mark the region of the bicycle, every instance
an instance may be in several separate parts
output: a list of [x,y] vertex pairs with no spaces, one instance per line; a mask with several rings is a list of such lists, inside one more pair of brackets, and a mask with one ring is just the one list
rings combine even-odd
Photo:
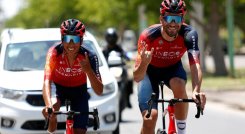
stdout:
[[[200,100],[200,96],[197,96],[197,98],[199,101],[199,103],[197,103],[192,99],[182,99],[176,98],[165,100],[163,94],[163,90],[164,82],[160,82],[159,85],[161,92],[161,99],[158,99],[155,93],[152,93],[151,98],[147,101],[149,107],[146,116],[146,118],[148,118],[150,117],[152,108],[153,102],[162,103],[162,122],[163,128],[161,129],[160,127],[157,131],[157,134],[177,134],[176,129],[175,121],[174,110],[174,105],[177,103],[196,103],[197,110],[197,114],[194,116],[197,118],[199,118],[201,113],[202,116],[203,114],[203,109],[201,107]],[[168,133],[166,132],[165,117],[167,114],[168,112],[169,118]],[[164,102],[168,103],[168,105],[166,109],[164,109]]]
[[[93,119],[89,118],[89,123],[93,123],[90,125],[93,125],[93,130],[95,130],[99,129],[100,125],[98,113],[98,109],[95,107],[93,110],[93,112],[78,112],[70,110],[70,106],[71,102],[69,100],[65,100],[66,110],[67,111],[52,111],[52,108],[49,108],[48,111],[49,117],[46,119],[44,128],[46,129],[48,128],[49,120],[50,116],[52,113],[56,115],[62,114],[67,115],[66,122],[66,134],[73,134],[73,125],[74,123],[73,118],[74,120],[74,115],[91,115],[94,117],[92,118]],[[91,122],[90,122],[91,120],[93,121]]]

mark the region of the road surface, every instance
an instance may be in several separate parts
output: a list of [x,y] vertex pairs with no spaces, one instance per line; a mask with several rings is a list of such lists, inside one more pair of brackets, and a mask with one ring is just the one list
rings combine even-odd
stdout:
[[[196,110],[194,104],[190,104],[190,111],[188,115],[187,133],[190,134],[227,134],[244,133],[245,129],[244,127],[245,121],[245,115],[244,111],[240,111],[236,109],[232,109],[226,105],[222,104],[223,103],[212,102],[208,101],[204,112],[204,116],[203,116],[199,119],[195,119],[194,114],[195,116]],[[141,125],[142,121],[139,109],[138,110],[137,97],[136,95],[138,91],[134,90],[135,91],[133,95],[131,96],[131,100],[133,107],[132,109],[127,109],[124,111],[122,116],[123,122],[120,123],[120,134],[139,134],[140,132]],[[159,116],[159,119],[157,123],[157,127],[161,127],[161,119]]]

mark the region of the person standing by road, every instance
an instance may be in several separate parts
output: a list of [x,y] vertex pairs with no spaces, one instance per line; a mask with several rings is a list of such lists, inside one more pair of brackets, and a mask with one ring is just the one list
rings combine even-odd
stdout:
[[[101,95],[103,91],[103,86],[99,70],[99,66],[97,57],[95,54],[83,47],[83,37],[85,33],[85,25],[80,21],[76,19],[68,19],[61,23],[60,29],[61,33],[61,43],[49,49],[47,55],[45,68],[44,73],[43,94],[43,98],[45,102],[45,107],[42,112],[45,118],[48,118],[48,108],[52,108],[54,112],[55,111],[59,111],[61,105],[68,98],[71,102],[71,110],[75,111],[84,112],[88,112],[89,108],[88,103],[89,95],[87,91],[87,76],[89,80],[92,88],[97,95]],[[87,130],[88,120],[88,115],[74,115],[74,134],[85,134]],[[57,124],[57,120],[55,115],[51,115],[49,124],[48,128],[48,132],[52,134],[56,130]],[[56,92],[57,102],[54,104],[52,104],[51,99],[51,85],[53,82],[56,88]]]
[[[204,108],[206,101],[206,95],[201,91],[202,75],[202,71],[200,66],[198,42],[198,34],[192,27],[184,22],[184,16],[186,13],[186,6],[183,0],[163,0],[160,6],[160,24],[155,24],[145,29],[141,34],[138,41],[138,54],[136,60],[134,72],[134,80],[139,83],[138,86],[138,95],[139,107],[142,114],[143,122],[141,134],[154,134],[155,127],[158,113],[157,108],[157,103],[154,104],[151,115],[152,119],[148,119],[145,117],[148,108],[147,101],[150,99],[152,91],[159,95],[158,86],[159,81],[164,81],[165,85],[171,89],[175,98],[188,98],[186,91],[186,84],[187,78],[186,73],[182,65],[181,58],[187,50],[189,60],[192,82],[192,98],[197,102],[196,94],[200,96],[201,104],[202,108]],[[188,112],[188,103],[175,104],[175,114],[178,134],[186,134],[186,120]]]

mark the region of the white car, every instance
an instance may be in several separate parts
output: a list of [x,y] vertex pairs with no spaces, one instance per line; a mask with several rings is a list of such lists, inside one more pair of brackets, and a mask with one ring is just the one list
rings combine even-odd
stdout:
[[[60,42],[61,37],[59,28],[45,28],[41,29],[6,29],[1,33],[0,56],[0,121],[0,134],[33,134],[48,133],[44,129],[45,120],[41,112],[44,106],[44,102],[42,96],[42,87],[44,76],[44,67],[47,50],[52,46]],[[90,111],[92,111],[94,107],[98,108],[100,123],[100,127],[97,131],[101,133],[119,133],[119,106],[118,87],[117,82],[113,75],[109,71],[107,63],[96,40],[93,35],[86,31],[84,38],[84,45],[85,45],[97,53],[100,67],[99,68],[104,86],[104,91],[102,96],[97,96],[93,91],[89,83],[88,84],[88,89],[90,96],[89,103]],[[58,115],[58,128],[57,133],[64,133],[66,117]],[[54,100],[55,100],[54,94],[55,90],[53,85],[52,91]],[[93,133],[92,125],[87,131]],[[65,106],[60,109],[65,111]]]

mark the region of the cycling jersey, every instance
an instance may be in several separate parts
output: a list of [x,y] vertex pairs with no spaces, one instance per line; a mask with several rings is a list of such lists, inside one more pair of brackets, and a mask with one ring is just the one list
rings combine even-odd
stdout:
[[80,64],[81,61],[85,59],[85,57],[84,53],[87,52],[90,62],[92,68],[97,77],[101,80],[101,77],[99,71],[99,65],[97,56],[93,53],[86,49],[82,47],[80,49],[77,57],[74,62],[75,63],[71,66],[70,66],[65,52],[63,52],[63,46],[64,45],[60,44],[58,45],[50,48],[47,55],[45,69],[44,73],[45,73],[44,77],[45,81],[47,79],[52,81],[57,84],[67,87],[74,87],[82,85],[87,83],[87,80],[86,73],[82,71]]
[[148,45],[147,50],[148,51],[150,51],[152,47],[154,50],[150,64],[157,67],[167,67],[175,64],[180,61],[185,52],[188,51],[188,53],[189,61],[190,65],[197,63],[200,63],[199,58],[198,38],[197,33],[191,26],[187,25],[182,25],[177,37],[174,41],[167,41],[162,37],[161,30],[162,25],[160,24],[155,24],[144,30],[140,36],[138,42],[138,55],[136,59],[136,66],[140,65],[141,60],[140,53],[145,46],[146,45]]

